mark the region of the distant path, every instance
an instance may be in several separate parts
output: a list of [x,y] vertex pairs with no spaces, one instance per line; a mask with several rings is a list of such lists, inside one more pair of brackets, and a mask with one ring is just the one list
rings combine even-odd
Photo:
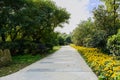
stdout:
[[0,78],[0,80],[98,80],[96,76],[88,66],[83,59],[76,50],[69,46],[63,46],[62,48],[53,54],[33,64],[23,69],[18,72],[8,76]]

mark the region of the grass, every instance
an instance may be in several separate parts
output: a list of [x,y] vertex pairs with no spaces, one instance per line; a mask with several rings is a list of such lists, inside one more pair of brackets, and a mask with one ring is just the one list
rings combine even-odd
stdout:
[[34,56],[29,54],[16,56],[13,56],[12,59],[13,60],[12,63],[11,63],[8,65],[0,68],[0,77],[8,75],[18,71],[31,64],[45,57],[58,50],[59,48],[60,50],[60,46],[55,46],[52,51],[51,49],[47,54],[41,55],[39,54]]

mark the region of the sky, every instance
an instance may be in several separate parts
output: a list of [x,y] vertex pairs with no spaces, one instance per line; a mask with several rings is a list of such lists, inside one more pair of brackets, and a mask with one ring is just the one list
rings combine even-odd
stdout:
[[100,1],[98,0],[51,0],[55,2],[57,6],[64,8],[66,8],[66,9],[71,15],[69,20],[69,24],[64,24],[64,27],[62,28],[59,27],[54,30],[57,31],[64,33],[67,33],[68,34],[74,30],[81,21],[86,20],[90,17],[94,16],[93,15],[92,12],[93,8],[98,6],[100,3]]

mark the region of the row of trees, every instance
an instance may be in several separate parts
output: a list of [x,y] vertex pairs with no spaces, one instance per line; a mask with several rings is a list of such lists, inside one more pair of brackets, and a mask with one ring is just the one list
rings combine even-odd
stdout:
[[71,38],[71,34],[61,33],[58,34],[58,39],[57,37],[59,45],[70,45],[68,44],[72,43]]
[[[109,51],[109,52],[114,54],[116,50],[117,51],[118,51],[116,55],[120,55],[120,44],[118,44],[119,41],[120,43],[120,39],[116,38],[112,39],[114,38],[111,39],[111,35],[113,38],[113,35],[117,34],[118,35],[117,33],[120,28],[120,20],[118,12],[116,11],[119,7],[119,4],[115,2],[117,2],[117,0],[110,0],[108,1],[104,0],[100,0],[105,2],[105,7],[104,5],[100,5],[98,8],[93,10],[94,18],[93,16],[94,20],[91,20],[90,18],[86,21],[81,22],[78,26],[73,32],[72,35],[72,39],[73,43],[75,43],[77,45],[89,47],[96,47],[101,49],[105,51]],[[112,45],[117,45],[117,48],[113,47],[114,46]],[[114,41],[117,41],[117,44],[116,42]],[[112,47],[110,47],[111,45]]]
[[54,30],[57,26],[63,27],[62,26],[63,23],[68,23],[68,20],[70,16],[70,14],[64,9],[56,6],[55,3],[49,0],[0,0],[0,48],[3,49],[10,49],[12,55],[26,53],[38,53],[35,51],[39,51],[42,52],[49,49],[52,49],[53,46],[57,44],[57,39],[58,33],[55,33]]

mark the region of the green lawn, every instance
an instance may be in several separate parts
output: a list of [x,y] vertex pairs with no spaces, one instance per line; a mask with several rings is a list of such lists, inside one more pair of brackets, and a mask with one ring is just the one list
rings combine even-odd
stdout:
[[49,53],[42,55],[38,54],[38,55],[33,56],[29,54],[25,55],[23,55],[19,56],[21,55],[12,57],[13,59],[12,63],[10,65],[6,66],[0,68],[0,77],[13,73],[20,70],[21,69],[39,60],[45,57],[58,50],[59,48],[60,50],[60,46],[56,46],[52,49],[54,50],[49,51]]

